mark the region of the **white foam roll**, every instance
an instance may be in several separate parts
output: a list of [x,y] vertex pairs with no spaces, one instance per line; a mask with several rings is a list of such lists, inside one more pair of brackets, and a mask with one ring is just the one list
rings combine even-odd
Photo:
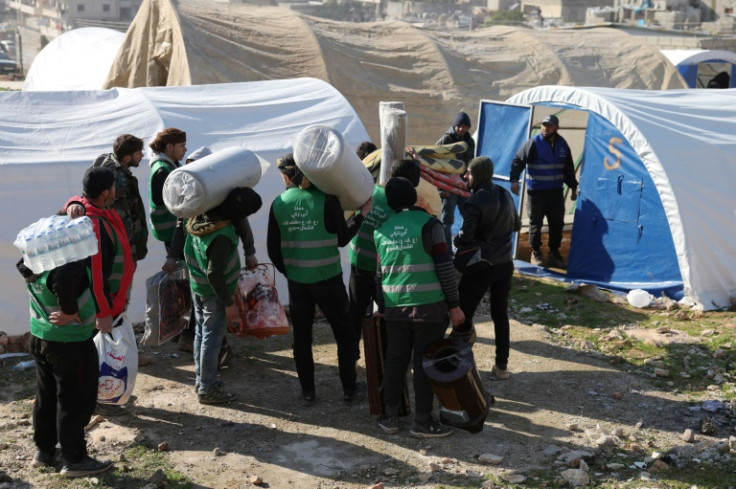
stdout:
[[209,210],[223,202],[231,190],[237,187],[254,187],[258,182],[270,163],[251,151],[241,147],[229,147],[215,152],[198,160],[174,170],[166,179],[163,190],[163,199],[166,206],[171,213],[178,217],[192,218]]
[[316,187],[325,193],[335,195],[339,200],[344,210],[357,210],[373,195],[374,182],[370,173],[362,163],[355,152],[344,140],[341,134],[333,128],[322,125],[313,125],[305,128],[296,135],[293,147],[294,160],[299,168]]

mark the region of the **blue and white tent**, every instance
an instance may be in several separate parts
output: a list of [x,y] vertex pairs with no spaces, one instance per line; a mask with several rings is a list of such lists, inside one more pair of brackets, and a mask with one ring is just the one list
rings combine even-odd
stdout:
[[504,103],[481,100],[478,129],[478,154],[490,156],[495,163],[495,182],[508,187],[509,170],[514,154],[546,114],[556,113],[561,119],[560,135],[566,136],[565,114],[580,111],[588,115],[584,129],[580,175],[580,195],[575,205],[567,279],[622,290],[638,288],[687,297],[704,309],[728,307],[736,294],[736,146],[736,90],[691,90],[647,91],[594,88],[544,86],[521,92]]
[[729,84],[727,88],[736,88],[736,53],[722,50],[661,50],[662,54],[675,66],[690,88],[706,88],[710,80],[723,71],[729,75]]

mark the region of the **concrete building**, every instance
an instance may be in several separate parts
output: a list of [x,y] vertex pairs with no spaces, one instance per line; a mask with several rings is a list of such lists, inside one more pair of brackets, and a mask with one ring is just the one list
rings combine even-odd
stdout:
[[602,7],[613,6],[615,0],[526,0],[521,2],[522,10],[525,14],[533,14],[537,12],[546,20],[556,19],[562,22],[576,22],[583,23],[586,18],[586,10],[591,7]]

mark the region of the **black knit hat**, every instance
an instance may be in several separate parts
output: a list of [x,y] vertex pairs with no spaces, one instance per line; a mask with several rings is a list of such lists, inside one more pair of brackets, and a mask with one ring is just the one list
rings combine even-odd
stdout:
[[471,128],[471,123],[470,118],[467,113],[466,113],[462,111],[457,115],[453,124],[453,127],[461,125],[466,125]]
[[494,165],[491,159],[486,156],[479,156],[472,159],[469,163],[468,170],[473,177],[473,188],[478,188],[483,184],[491,180],[494,170]]
[[392,177],[386,184],[385,189],[386,199],[389,206],[396,211],[413,206],[417,200],[417,193],[414,187],[410,181],[403,177]]
[[91,167],[86,172],[83,179],[83,195],[88,198],[94,199],[100,196],[102,192],[111,188],[115,182],[115,175],[111,170],[105,167]]

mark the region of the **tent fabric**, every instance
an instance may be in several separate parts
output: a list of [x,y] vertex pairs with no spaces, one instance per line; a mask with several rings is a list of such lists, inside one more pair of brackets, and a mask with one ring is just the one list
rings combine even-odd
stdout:
[[[690,88],[698,88],[699,64],[726,64],[731,66],[726,71],[730,77],[730,88],[736,87],[736,53],[722,50],[661,50],[662,54],[676,67]],[[717,73],[711,73],[707,75],[711,77]]]
[[[187,132],[187,145],[189,152],[200,146],[209,146],[213,151],[232,146],[245,147],[271,162],[291,150],[291,142],[298,132],[313,123],[331,126],[340,132],[348,144],[354,147],[367,138],[367,133],[354,110],[336,90],[321,80],[302,78],[293,80],[173,87],[54,92],[0,92],[0,204],[5,211],[4,225],[0,231],[0,264],[9,276],[0,286],[0,329],[11,334],[28,330],[28,300],[21,276],[12,271],[21,254],[12,244],[21,229],[41,218],[55,214],[69,197],[80,193],[83,173],[98,154],[111,152],[114,139],[120,134],[130,133],[142,138],[146,144],[146,160],[151,156],[147,145],[157,132],[167,127],[177,127]],[[271,165],[255,188],[265,203],[263,209],[250,218],[259,259],[267,262],[266,243],[268,205],[284,188],[278,169]],[[129,311],[132,321],[142,321],[144,316],[146,278],[159,271],[165,260],[164,245],[149,237],[149,255],[137,265]],[[148,205],[148,166],[145,159],[133,172],[138,179],[143,201]],[[283,301],[289,301],[285,281],[279,277],[278,288]]]
[[[620,132],[633,153],[639,158],[651,178],[667,221],[683,285],[683,294],[706,309],[729,307],[736,293],[736,229],[733,225],[736,200],[733,190],[736,178],[736,89],[648,91],[545,86],[528,90],[508,99],[508,103],[524,105],[548,105],[586,110],[598,116]],[[586,160],[585,165],[604,163]]]
[[102,88],[117,53],[125,37],[124,33],[112,29],[97,27],[85,27],[66,32],[47,44],[35,57],[23,84],[23,91],[98,90]]
[[104,87],[170,86],[290,78],[304,76],[319,78],[339,89],[357,111],[373,140],[380,140],[379,101],[403,101],[408,114],[407,144],[432,144],[446,131],[459,110],[465,110],[475,121],[480,98],[504,99],[527,88],[548,84],[606,86],[637,89],[670,89],[687,87],[677,71],[658,50],[617,29],[599,28],[587,30],[583,38],[579,32],[535,30],[501,26],[459,33],[447,33],[421,29],[398,20],[367,23],[342,22],[301,15],[289,9],[238,4],[217,4],[203,0],[144,0],[127,33]]

